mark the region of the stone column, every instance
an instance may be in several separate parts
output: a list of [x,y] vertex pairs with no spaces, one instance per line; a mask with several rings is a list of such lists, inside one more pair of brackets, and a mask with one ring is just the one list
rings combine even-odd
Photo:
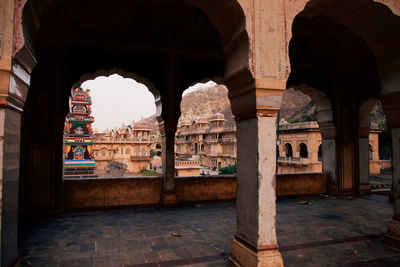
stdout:
[[400,249],[400,126],[399,128],[395,128],[391,130],[392,138],[392,165],[393,185],[394,209],[392,220],[389,224],[387,232],[385,236],[385,242]]
[[[285,86],[285,82],[281,80],[268,78],[262,81],[257,89],[245,89],[247,93],[233,91],[229,94],[236,121],[237,131],[237,146],[238,160],[237,183],[237,229],[231,248],[231,253],[229,259],[229,266],[284,266],[277,244],[276,227],[276,179],[275,175],[276,167],[276,118]],[[256,107],[251,107],[251,103],[256,103]],[[246,100],[255,99],[254,102]],[[271,87],[275,85],[280,87]]]
[[336,131],[335,126],[331,123],[320,123],[320,128],[322,139],[322,172],[327,173],[328,179],[328,193],[338,193],[338,186],[336,178]]
[[[18,233],[19,183],[20,151],[21,116],[28,91],[30,74],[35,62],[24,46],[16,58],[0,57],[0,183],[1,215],[1,266],[6,266],[14,264],[17,260],[18,248]],[[11,65],[7,66],[5,61]]]
[[360,194],[369,194],[371,191],[369,175],[369,151],[368,147],[369,143],[369,127],[360,127],[358,131],[358,161],[359,173],[359,187],[358,189]]
[[[19,20],[22,10],[19,5],[15,6],[16,1],[10,0],[0,0],[0,108],[0,218],[1,222],[0,231],[0,266],[12,266],[17,263],[18,257],[18,209],[19,205],[18,198],[19,181],[20,137],[21,114],[25,103],[31,72],[35,62],[32,56],[24,46],[21,50],[23,38],[15,38],[17,29],[22,29],[13,25],[22,25]],[[15,55],[16,50],[21,51]]]
[[392,143],[392,187],[393,185],[392,191],[394,203],[394,207],[393,216],[391,221],[388,226],[387,233],[385,236],[385,242],[400,249],[400,105],[399,107],[400,99],[400,92],[393,92],[382,96],[382,101],[383,107],[387,121],[388,129],[391,129]]
[[161,203],[167,205],[177,204],[176,196],[174,180],[175,176],[175,150],[174,152],[175,144],[175,134],[177,127],[177,121],[173,120],[163,121],[160,124],[160,130],[162,141],[162,170],[163,186],[163,190],[161,198]]

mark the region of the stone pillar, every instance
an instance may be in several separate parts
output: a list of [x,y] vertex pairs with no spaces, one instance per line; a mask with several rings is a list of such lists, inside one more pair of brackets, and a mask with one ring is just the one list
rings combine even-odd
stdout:
[[385,236],[385,242],[400,249],[400,105],[399,107],[400,99],[400,90],[399,92],[395,92],[382,95],[382,101],[383,107],[387,121],[388,129],[391,129],[392,143],[392,191],[394,203],[394,207],[393,216],[391,221],[388,226],[387,233]]
[[369,147],[368,149],[369,141],[369,127],[360,127],[358,133],[358,161],[359,173],[359,187],[358,189],[360,194],[369,194],[371,191],[369,175]]
[[[247,90],[247,94],[230,92],[230,98],[236,121],[237,133],[237,147],[238,159],[237,182],[237,229],[231,248],[229,260],[229,266],[284,266],[277,244],[276,227],[276,179],[275,175],[276,167],[276,118],[285,86],[285,82],[277,79],[266,79],[261,81],[257,89]],[[251,99],[255,99],[256,107],[251,107]],[[280,87],[271,87],[275,85]]]
[[395,128],[391,130],[392,138],[392,157],[393,183],[392,181],[393,186],[394,210],[392,220],[389,224],[387,232],[385,236],[385,242],[400,249],[400,126],[399,128]]
[[336,141],[335,137],[336,135],[336,131],[335,126],[331,123],[323,124],[325,123],[320,123],[320,128],[322,139],[322,172],[327,173],[328,181],[328,189],[327,187],[329,193],[338,193],[338,186],[336,178]]
[[[18,238],[19,180],[20,154],[20,140],[21,116],[28,91],[30,74],[34,64],[34,61],[29,52],[25,48],[13,59],[0,57],[1,72],[0,83],[0,183],[1,215],[1,266],[5,266],[12,265],[17,262],[18,256],[18,246],[17,242]],[[5,60],[10,64],[6,69]]]
[[168,121],[162,121],[160,124],[160,130],[162,141],[162,170],[163,186],[163,190],[161,198],[161,203],[167,205],[177,204],[176,196],[174,180],[175,176],[175,150],[174,152],[175,144],[175,134],[177,127],[177,120],[170,120]]
[[[17,42],[23,42],[22,39],[15,38],[15,30],[14,24],[20,23],[18,14],[22,11],[20,7],[15,5],[16,1],[10,0],[0,0],[0,112],[0,216],[1,220],[0,233],[0,266],[12,266],[16,264],[18,259],[18,249],[17,245],[18,237],[18,207],[19,203],[18,195],[19,183],[20,135],[21,115],[25,102],[29,84],[30,74],[35,63],[31,54],[24,46],[16,56],[15,51],[17,47]],[[24,45],[18,45],[19,48]]]

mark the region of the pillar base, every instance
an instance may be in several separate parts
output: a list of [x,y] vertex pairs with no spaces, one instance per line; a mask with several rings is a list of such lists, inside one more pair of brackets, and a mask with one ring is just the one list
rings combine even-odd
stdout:
[[338,186],[334,184],[328,184],[327,187],[327,192],[328,194],[332,194],[334,195],[338,194],[339,190]]
[[161,204],[164,205],[176,205],[177,203],[176,192],[164,192],[161,197]]
[[255,267],[284,266],[282,258],[280,253],[277,248],[261,250],[257,251],[255,249],[235,238],[232,243],[230,254],[228,261],[228,267]]
[[371,194],[371,188],[370,184],[360,184],[359,187],[359,193],[362,195]]
[[385,243],[391,246],[398,248],[400,248],[400,221],[398,221],[394,219],[392,219],[388,226],[387,232],[385,235]]

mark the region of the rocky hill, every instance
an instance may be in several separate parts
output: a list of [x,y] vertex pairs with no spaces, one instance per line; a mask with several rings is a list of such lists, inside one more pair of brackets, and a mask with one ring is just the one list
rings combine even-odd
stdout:
[[209,120],[214,114],[218,113],[222,113],[225,117],[227,126],[233,126],[234,122],[233,115],[230,106],[230,102],[228,98],[228,91],[225,86],[219,85],[214,86],[198,90],[187,94],[182,97],[181,108],[181,114],[180,121],[191,121],[202,118]]
[[[228,127],[233,126],[235,124],[228,97],[228,91],[225,86],[218,85],[201,89],[187,94],[182,97],[181,108],[181,116],[180,121],[193,121],[201,118],[210,119],[216,113],[221,113],[225,115],[226,123]],[[316,109],[314,104],[310,97],[292,89],[287,89],[283,96],[280,114],[280,119],[284,119],[290,123],[310,121],[316,121],[317,117]],[[384,115],[381,105],[377,104],[373,109],[371,113],[372,127],[383,127]],[[153,129],[158,130],[158,125],[154,115],[145,119],[143,119],[152,125]]]

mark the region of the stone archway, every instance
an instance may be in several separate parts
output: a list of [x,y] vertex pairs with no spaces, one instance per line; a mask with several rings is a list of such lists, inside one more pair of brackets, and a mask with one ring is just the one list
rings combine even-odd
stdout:
[[[233,0],[219,1],[211,4],[207,1],[171,1],[177,8],[176,19],[188,15],[195,26],[199,28],[190,30],[198,35],[196,42],[180,43],[182,50],[172,51],[168,50],[174,46],[168,44],[162,49],[154,48],[146,42],[129,46],[132,36],[113,42],[106,42],[101,38],[124,27],[116,27],[115,19],[103,24],[97,28],[92,26],[97,23],[89,18],[83,20],[77,19],[80,15],[73,11],[75,4],[80,6],[76,11],[85,10],[90,5],[89,1],[83,1],[72,4],[66,1],[49,1],[44,4],[33,1],[19,1],[15,11],[13,55],[16,63],[22,66],[25,84],[25,96],[30,86],[28,100],[25,106],[23,137],[28,136],[34,128],[32,116],[41,113],[42,120],[28,143],[24,144],[21,151],[22,178],[30,182],[21,181],[28,199],[33,195],[25,190],[38,191],[41,184],[47,182],[35,178],[44,173],[30,172],[30,158],[36,153],[37,159],[58,161],[60,149],[56,146],[61,134],[61,119],[68,109],[66,100],[69,96],[71,85],[77,81],[103,73],[95,70],[106,69],[120,73],[138,73],[152,81],[153,86],[160,89],[155,101],[162,99],[165,105],[157,110],[162,120],[160,128],[163,135],[163,147],[165,151],[173,151],[173,141],[179,110],[175,96],[193,81],[206,77],[223,76],[233,84],[241,87],[243,76],[249,84],[253,80],[249,39],[247,32],[245,15],[240,4]],[[42,212],[58,212],[62,210],[62,204],[59,198],[62,189],[58,180],[61,168],[55,164],[43,177],[49,178],[49,189],[38,203],[38,210],[31,210],[38,215]],[[173,159],[162,165],[172,172],[164,173],[166,193],[174,190],[170,182],[173,178]],[[80,37],[67,30],[57,23],[60,17],[65,18],[70,26],[79,28],[82,21],[84,28]],[[123,12],[112,12],[110,8],[107,13],[117,15],[119,19],[127,18]],[[101,9],[105,1],[97,1],[94,9]],[[221,12],[230,17],[230,21],[220,20]],[[20,112],[25,100],[14,101],[21,105]],[[157,6],[166,2],[155,0]],[[178,36],[172,30],[168,36]],[[30,153],[32,146],[36,149],[35,153]],[[93,73],[88,76],[82,77],[83,73]],[[102,29],[108,30],[107,34],[103,35]],[[184,31],[179,31],[180,36],[185,36]],[[15,240],[17,236],[10,236],[10,240]],[[160,16],[153,16],[160,22]],[[134,5],[142,1],[137,1],[129,5]],[[163,23],[158,23],[159,27],[164,27]],[[80,40],[88,41],[85,45]],[[137,53],[143,48],[144,53]],[[11,251],[17,250],[9,246]],[[188,25],[186,22],[178,25]]]
[[[323,91],[332,102],[333,120],[336,126],[336,172],[338,180],[339,190],[343,192],[361,193],[363,184],[359,179],[363,174],[359,166],[364,160],[360,159],[360,151],[359,134],[364,131],[359,127],[366,127],[365,111],[369,108],[369,99],[381,99],[392,135],[394,141],[398,143],[399,135],[400,102],[399,73],[400,52],[397,47],[400,43],[400,39],[397,33],[400,28],[400,7],[396,1],[378,1],[384,4],[366,0],[360,0],[347,2],[335,1],[311,0],[293,21],[293,36],[290,43],[289,50],[292,72],[288,82],[289,86],[304,83],[308,84]],[[400,223],[399,206],[398,201],[395,205],[393,220],[390,224],[387,237],[388,241],[398,246]],[[395,181],[399,179],[400,173],[394,172]],[[362,146],[368,148],[368,142],[364,141]],[[333,48],[328,44],[328,40],[335,44]],[[317,51],[312,56],[307,50]],[[400,192],[400,188],[395,188],[394,192]],[[397,157],[398,161],[400,154],[397,149]],[[321,52],[325,55],[314,56]],[[349,127],[351,121],[355,127]],[[352,62],[346,63],[346,58]],[[346,103],[346,98],[351,100]],[[344,74],[346,67],[348,72]],[[347,120],[347,124],[342,122]]]
[[142,77],[138,74],[129,72],[121,68],[116,67],[108,70],[97,70],[96,72],[84,74],[80,79],[73,84],[71,88],[71,91],[78,87],[84,82],[88,80],[93,80],[98,77],[103,76],[107,77],[112,75],[117,74],[125,78],[133,79],[138,83],[145,85],[148,90],[153,94],[155,100],[156,110],[156,117],[161,117],[162,105],[161,96],[159,91],[152,83],[149,79]]

